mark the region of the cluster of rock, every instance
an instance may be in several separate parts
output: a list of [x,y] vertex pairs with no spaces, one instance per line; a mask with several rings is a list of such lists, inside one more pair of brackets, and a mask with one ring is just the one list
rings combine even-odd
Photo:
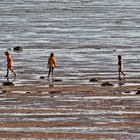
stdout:
[[[113,83],[112,83],[108,81],[106,82],[101,83],[101,86],[113,86]],[[91,82],[101,82],[101,79],[99,78],[92,78],[88,81]]]
[[22,51],[23,51],[23,47],[17,46],[12,49],[15,51],[19,51],[17,52]]

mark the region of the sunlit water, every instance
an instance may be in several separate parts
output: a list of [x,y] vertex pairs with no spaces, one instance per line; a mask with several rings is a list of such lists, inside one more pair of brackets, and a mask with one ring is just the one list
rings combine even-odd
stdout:
[[[140,82],[139,77],[140,79],[140,65],[139,63],[140,59],[140,55],[139,57],[140,52],[134,48],[132,48],[128,51],[124,49],[108,48],[103,48],[99,49],[93,48],[87,48],[67,49],[64,48],[60,49],[24,49],[24,52],[18,53],[13,51],[9,51],[12,53],[14,64],[14,68],[17,74],[17,78],[14,82],[17,84],[44,84],[48,85],[53,83],[47,81],[48,70],[47,65],[49,54],[53,51],[56,57],[57,62],[57,66],[54,72],[54,79],[60,79],[61,81],[56,82],[54,81],[53,85],[67,85],[88,84],[92,84],[99,85],[105,81],[109,81],[113,82],[114,86],[133,85],[138,85]],[[118,77],[117,54],[123,54],[124,70],[126,74],[126,79],[119,82]],[[6,58],[4,54],[5,49],[1,49],[0,53],[1,61],[1,69],[0,73],[1,77],[1,83],[7,80],[3,77],[6,73]],[[97,77],[101,79],[101,82],[89,82],[89,80],[94,77]],[[11,72],[10,74],[10,82],[13,78]],[[45,79],[40,79],[40,76],[46,76]],[[112,51],[115,49],[117,51]]]
[[110,45],[139,46],[140,40],[140,14],[139,16],[140,8],[140,0],[132,0],[77,0],[12,0],[0,1],[0,31],[0,47],[8,46],[12,46],[21,45],[25,46],[32,45],[38,46],[43,45],[57,45],[61,46],[74,45]]
[[17,78],[15,82],[17,84],[29,84],[45,82],[49,84],[46,80],[40,80],[40,76],[47,76],[48,69],[47,68],[47,63],[48,57],[51,52],[55,52],[57,63],[57,67],[55,71],[55,78],[63,80],[63,82],[54,84],[64,84],[68,85],[75,84],[90,84],[89,79],[93,77],[98,77],[102,80],[110,80],[115,81],[114,84],[119,85],[118,81],[116,82],[118,75],[117,58],[117,54],[122,54],[127,78],[127,82],[125,84],[134,83],[139,84],[140,72],[139,68],[140,66],[139,62],[140,58],[139,54],[140,50],[139,46],[140,42],[140,1],[138,0],[95,0],[39,0],[9,0],[5,1],[0,1],[0,63],[1,69],[0,73],[2,82],[6,80],[2,77],[6,72],[6,63],[4,53],[6,49],[14,47],[18,45],[26,48],[22,53],[18,53],[11,51],[14,61],[14,67],[17,73]]

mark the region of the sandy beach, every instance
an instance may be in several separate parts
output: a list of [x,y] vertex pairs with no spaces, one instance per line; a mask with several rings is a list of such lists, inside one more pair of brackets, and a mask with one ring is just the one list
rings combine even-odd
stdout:
[[62,86],[56,87],[41,87],[37,85],[33,85],[31,86],[0,86],[0,92],[1,90],[0,99],[0,121],[0,137],[6,139],[50,139],[105,139],[139,139],[140,135],[140,107],[139,109],[140,101],[139,103],[140,96],[135,94],[139,89],[140,91],[140,86],[109,87],[98,87],[89,85],[81,86],[76,86],[66,87]]
[[[140,89],[140,23],[140,2],[131,0],[56,0],[2,0],[0,3],[0,139],[5,140],[85,140],[89,139],[94,140],[125,140],[140,140],[140,97],[137,93]],[[12,74],[9,75],[9,81],[3,76],[6,75],[6,62],[5,51],[10,52],[12,56],[14,69],[17,75],[15,80]],[[54,71],[54,80],[47,80],[48,69],[47,66],[48,57],[52,51],[55,55],[56,59],[56,68]],[[126,78],[118,79],[118,63],[117,56],[122,55]],[[14,51],[13,48],[17,46],[23,47],[23,51]],[[111,86],[102,86],[104,82],[109,82]],[[5,85],[9,82],[13,85]],[[97,81],[91,80],[92,79],[97,79]]]
[[[41,48],[39,49],[31,47],[26,48],[25,46],[23,52],[15,52],[11,47],[10,51],[13,57],[14,63],[14,68],[17,74],[17,78],[15,80],[10,72],[9,81],[1,75],[0,95],[0,138],[7,139],[22,139],[20,140],[29,139],[29,140],[36,139],[63,139],[67,140],[72,139],[78,140],[95,139],[139,139],[140,127],[140,101],[139,103],[140,98],[139,94],[135,94],[140,90],[139,67],[139,52],[137,48],[123,47],[120,48],[116,47],[108,47],[108,48],[96,46],[83,46],[75,48],[65,48],[57,49],[57,47],[49,48]],[[54,72],[54,80],[47,80],[47,75],[48,71],[47,66],[47,58],[52,50],[55,54],[57,62],[57,66]],[[120,52],[124,55],[123,60],[125,67],[126,78],[118,79],[117,56]],[[2,65],[6,64],[3,54],[6,49],[1,49]],[[0,74],[5,76],[6,68],[3,66]],[[113,86],[100,86],[106,82],[110,82]],[[12,82],[13,86],[5,86],[6,82]],[[89,81],[93,78],[100,79],[97,81]]]

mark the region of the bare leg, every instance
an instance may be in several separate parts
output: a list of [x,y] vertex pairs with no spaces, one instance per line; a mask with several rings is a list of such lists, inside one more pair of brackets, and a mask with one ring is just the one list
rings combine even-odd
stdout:
[[51,68],[49,68],[48,76],[48,80],[51,72]]
[[14,75],[16,78],[16,74],[12,68],[10,68],[10,70]]
[[121,76],[121,70],[120,69],[118,70],[119,74],[119,79]]
[[124,72],[122,70],[121,73],[125,76]]
[[119,73],[119,79],[121,76],[122,73],[125,77],[125,74],[122,70],[121,66],[119,66],[119,71],[118,69]]
[[9,68],[7,68],[7,74],[4,76],[7,77],[9,76]]
[[53,78],[53,74],[54,68],[52,66],[52,80]]

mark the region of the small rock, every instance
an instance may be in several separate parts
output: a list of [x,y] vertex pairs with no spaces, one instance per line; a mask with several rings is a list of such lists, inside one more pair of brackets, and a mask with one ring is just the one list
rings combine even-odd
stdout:
[[28,95],[33,94],[31,92],[27,91],[26,94]]
[[132,93],[130,91],[126,91],[123,93]]
[[49,87],[54,87],[54,85],[49,85]]
[[38,91],[38,93],[42,93],[42,91]]
[[91,82],[99,82],[102,81],[98,78],[92,78],[88,81]]
[[12,49],[15,51],[23,51],[23,48],[19,46],[15,47]]
[[45,79],[45,76],[40,76],[40,79]]
[[8,91],[5,90],[3,90],[2,93],[4,94]]
[[99,46],[97,49],[101,49]]
[[27,10],[25,12],[27,13],[31,11]]
[[140,94],[140,90],[139,90],[134,94]]
[[112,86],[114,85],[110,82],[105,82],[100,85],[102,86]]
[[52,81],[57,82],[62,82],[62,80],[60,79],[55,79]]

